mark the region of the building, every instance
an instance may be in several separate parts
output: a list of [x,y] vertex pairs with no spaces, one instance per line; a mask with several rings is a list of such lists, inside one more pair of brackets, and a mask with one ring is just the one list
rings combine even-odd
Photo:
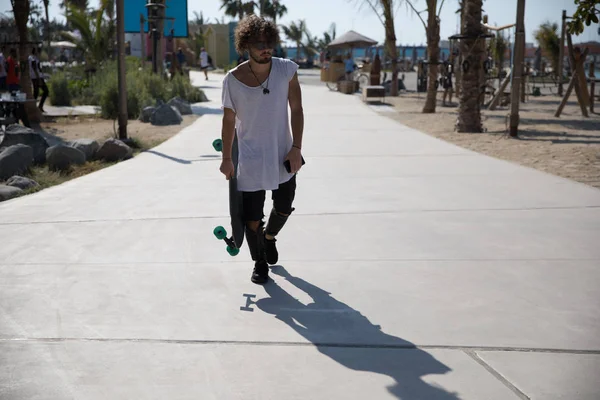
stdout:
[[205,38],[205,48],[207,52],[212,58],[213,64],[216,68],[223,68],[230,65],[238,60],[238,55],[235,49],[234,34],[237,23],[236,21],[225,24],[206,24],[201,26],[201,28]]

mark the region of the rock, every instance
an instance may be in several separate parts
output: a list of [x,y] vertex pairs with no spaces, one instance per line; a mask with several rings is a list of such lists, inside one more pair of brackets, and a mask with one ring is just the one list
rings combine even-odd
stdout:
[[94,140],[90,139],[76,139],[76,140],[69,142],[69,146],[73,147],[83,152],[86,158],[86,161],[91,160],[94,158],[97,152],[101,148],[98,142]]
[[157,126],[176,125],[180,124],[183,120],[182,116],[176,108],[167,104],[163,104],[156,109],[151,118],[151,124]]
[[12,145],[21,144],[29,146],[33,149],[34,157],[34,162],[37,164],[43,164],[45,161],[45,155],[49,145],[43,136],[31,129],[20,125],[13,124],[8,126],[5,133],[0,141],[0,149],[12,146]]
[[0,185],[0,201],[4,201],[12,198],[18,195],[22,192],[22,189],[16,187],[5,185]]
[[174,107],[179,111],[181,115],[189,115],[193,114],[193,112],[190,103],[184,100],[179,97],[174,97],[166,104],[168,104]]
[[99,150],[96,154],[96,158],[105,160],[110,162],[115,161],[131,158],[133,151],[130,147],[121,141],[117,139],[112,138],[105,141]]
[[150,123],[152,115],[156,109],[156,107],[148,106],[143,109],[141,114],[140,115],[140,121],[144,123]]
[[33,163],[34,159],[33,155],[34,153],[32,147],[22,144],[18,144],[0,150],[0,180],[4,180],[13,176],[25,172]]
[[30,188],[39,186],[39,184],[35,181],[31,179],[24,177],[16,175],[12,177],[5,183],[9,186],[15,187],[24,190],[26,190]]
[[62,171],[68,169],[73,164],[81,165],[85,163],[86,157],[82,151],[73,147],[65,145],[57,145],[49,148],[46,152],[46,157],[48,165],[51,170],[57,170]]
[[200,91],[200,102],[208,102],[209,100],[205,93],[203,92],[205,91]]

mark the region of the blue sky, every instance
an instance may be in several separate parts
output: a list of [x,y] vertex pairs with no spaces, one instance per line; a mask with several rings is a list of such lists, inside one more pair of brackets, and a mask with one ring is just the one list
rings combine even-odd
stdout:
[[[332,23],[336,23],[338,35],[353,29],[381,43],[384,39],[384,29],[377,17],[369,7],[360,5],[362,0],[280,0],[288,7],[288,14],[278,22],[284,24],[301,19],[305,19],[308,27],[313,36],[322,37],[323,32],[327,31]],[[527,42],[534,42],[533,32],[545,20],[560,23],[561,11],[566,8],[568,15],[572,15],[576,8],[573,0],[526,0],[525,26],[527,34]],[[395,13],[395,24],[398,44],[418,45],[426,42],[425,32],[422,23],[406,6],[400,6]],[[484,12],[489,15],[489,23],[503,25],[515,22],[517,0],[484,0]],[[441,36],[443,40],[457,32],[458,22],[455,12],[458,8],[458,0],[445,0],[441,16]],[[205,18],[209,18],[212,22],[223,17],[219,0],[187,0],[190,19],[194,11],[203,12]],[[598,25],[588,27],[582,35],[573,38],[575,42],[595,40],[600,41]],[[59,0],[51,0],[51,18],[55,16],[59,17],[62,12],[58,6]],[[10,0],[0,0],[0,11],[10,10]],[[425,0],[414,0],[415,7],[420,11],[424,8]],[[514,37],[514,28],[506,31]],[[98,0],[91,0],[89,4],[96,5]],[[426,20],[426,12],[422,17]],[[231,18],[226,17],[226,22]]]

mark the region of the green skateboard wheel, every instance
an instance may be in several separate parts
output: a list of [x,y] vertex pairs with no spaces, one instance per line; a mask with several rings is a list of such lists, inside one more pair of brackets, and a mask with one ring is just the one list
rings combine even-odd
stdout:
[[223,144],[222,139],[215,139],[212,144],[214,148],[217,152],[221,152],[223,147]]
[[239,254],[240,250],[237,248],[233,248],[229,246],[227,246],[227,252],[232,256],[237,256]]
[[218,226],[213,230],[213,234],[220,240],[224,239],[227,235],[227,232],[224,227],[220,226]]

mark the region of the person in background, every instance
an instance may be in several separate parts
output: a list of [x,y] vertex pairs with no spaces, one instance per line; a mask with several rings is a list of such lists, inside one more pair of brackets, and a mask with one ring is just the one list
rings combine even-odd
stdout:
[[186,63],[186,57],[181,47],[179,47],[176,55],[177,57],[179,72],[180,70],[181,75],[185,74],[184,73],[183,69]]
[[7,75],[6,79],[6,83],[9,91],[14,92],[20,90],[19,64],[18,62],[16,49],[11,48],[10,53],[6,61],[6,71]]
[[6,90],[6,75],[7,77],[6,68],[6,60],[4,54],[6,51],[6,47],[4,44],[0,50],[0,92],[2,92]]
[[204,47],[201,48],[200,59],[200,64],[201,70],[203,70],[205,75],[205,79],[208,80],[208,66],[209,68],[208,54],[205,49]]
[[42,91],[42,96],[39,103],[38,107],[43,114],[45,111],[43,107],[48,95],[48,88],[45,82],[41,68],[40,62],[37,56],[37,51],[35,47],[34,47],[31,54],[28,59],[29,65],[30,76],[33,86],[34,91],[33,96],[37,100],[39,94],[40,88]]
[[352,75],[354,71],[354,62],[350,54],[348,54],[346,60],[344,61],[345,67],[346,79],[348,80],[352,80]]

